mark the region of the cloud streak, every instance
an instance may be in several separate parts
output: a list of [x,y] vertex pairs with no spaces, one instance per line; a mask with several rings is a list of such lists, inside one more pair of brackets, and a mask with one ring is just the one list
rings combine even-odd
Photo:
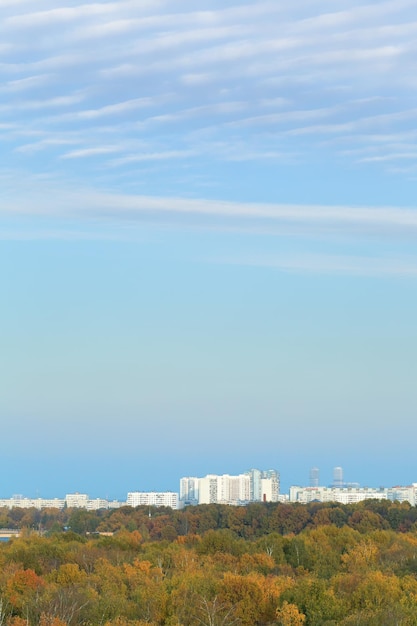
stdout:
[[415,259],[362,257],[335,255],[304,254],[297,256],[284,256],[272,258],[252,257],[246,257],[231,259],[222,259],[221,263],[272,269],[292,273],[349,276],[370,278],[379,277],[402,278],[417,278],[417,264]]
[[417,168],[415,136],[417,81],[412,80],[417,27],[414,2],[405,0],[376,2],[342,0],[337,6],[325,0],[303,0],[298,3],[231,1],[227,6],[203,0],[197,8],[190,2],[66,2],[46,0],[40,9],[35,2],[0,2],[0,18],[5,29],[0,53],[2,150],[0,167],[18,181],[31,175],[58,185],[25,193],[18,184],[14,202],[1,200],[1,212],[54,215],[91,214],[140,219],[144,216],[168,216],[171,221],[195,220],[233,222],[261,223],[264,230],[290,223],[298,230],[412,230],[416,227],[413,203],[402,196],[397,208],[384,208],[384,198],[375,184],[375,198],[362,200],[359,183],[354,201],[334,201],[327,193],[325,180],[316,196],[305,200],[299,181],[310,181],[312,169],[332,170],[335,164],[349,172],[392,177],[398,185],[410,182]]
[[[7,191],[10,182],[6,178],[2,185],[6,192],[0,201],[0,217],[7,223],[12,218],[18,218],[17,227],[0,228],[0,239],[5,241],[16,240],[26,242],[39,240],[94,241],[110,242],[143,240],[156,232],[175,235],[179,230],[184,233],[227,238],[238,235],[249,241],[249,247],[244,254],[218,254],[214,257],[202,250],[198,260],[210,263],[275,270],[280,272],[312,275],[347,276],[368,278],[417,279],[417,258],[414,252],[417,235],[417,210],[394,207],[368,207],[243,203],[173,197],[162,197],[104,193],[85,188],[80,190],[66,189],[64,194],[58,180],[55,186],[50,182],[47,190],[42,181],[33,181],[10,202]],[[276,250],[282,249],[282,242],[286,240],[285,251],[264,253],[262,240],[268,242],[277,241]],[[27,221],[36,219],[38,226],[24,227]],[[364,254],[359,241],[367,242],[368,252]],[[345,252],[334,252],[341,245]],[[57,188],[62,195],[57,200]]]
[[[23,193],[16,193],[16,204],[12,206],[6,198],[0,199],[0,212],[4,215],[11,215],[15,212],[26,215],[45,215],[65,217],[72,216],[85,217],[98,216],[119,219],[140,217],[144,215],[153,216],[171,216],[175,219],[182,216],[211,218],[215,220],[225,218],[235,220],[238,227],[243,221],[263,222],[265,224],[284,223],[298,224],[303,227],[317,225],[324,228],[331,227],[343,230],[347,227],[363,229],[385,230],[392,233],[395,229],[417,230],[417,209],[397,207],[361,207],[341,205],[337,206],[233,202],[227,201],[173,197],[105,193],[86,188],[78,190],[65,189],[65,193],[57,200],[55,187],[51,184],[45,186],[33,180]],[[180,154],[162,154],[149,155],[153,160],[177,158],[185,155]],[[69,154],[68,158],[85,157],[89,156],[89,152],[75,151]],[[137,160],[146,159],[148,155],[138,156]]]

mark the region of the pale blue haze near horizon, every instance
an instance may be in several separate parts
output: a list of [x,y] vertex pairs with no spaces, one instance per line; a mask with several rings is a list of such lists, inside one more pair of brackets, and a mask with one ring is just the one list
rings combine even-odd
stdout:
[[0,413],[2,440],[0,495],[59,496],[75,491],[121,499],[131,490],[178,490],[180,476],[243,472],[251,467],[279,469],[284,492],[292,484],[307,484],[310,466],[319,466],[323,485],[331,483],[333,466],[343,465],[346,480],[376,487],[416,482],[417,226],[417,5],[415,1],[316,0],[282,1],[134,0],[83,2],[79,0],[0,0],[0,324]]

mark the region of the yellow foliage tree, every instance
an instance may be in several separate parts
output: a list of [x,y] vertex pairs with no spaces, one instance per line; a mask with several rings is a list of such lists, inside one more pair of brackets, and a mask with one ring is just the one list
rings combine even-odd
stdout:
[[289,603],[285,601],[282,607],[278,609],[276,613],[277,623],[281,626],[303,626],[305,622],[306,618],[304,614],[300,612],[297,606],[293,604]]
[[60,585],[72,585],[84,582],[86,578],[86,573],[80,569],[78,565],[74,563],[65,563],[59,567],[56,576],[56,582]]
[[27,619],[22,618],[18,616],[12,616],[14,617],[10,617],[7,621],[7,626],[28,626],[29,623]]

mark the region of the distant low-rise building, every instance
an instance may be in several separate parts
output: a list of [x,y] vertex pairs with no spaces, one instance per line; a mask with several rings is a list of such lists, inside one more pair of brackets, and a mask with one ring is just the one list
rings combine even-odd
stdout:
[[3,507],[11,509],[14,508],[34,508],[38,509],[49,508],[56,508],[60,509],[64,508],[65,504],[65,500],[57,498],[52,499],[32,498],[28,498],[21,495],[15,495],[10,498],[4,499],[0,499],[0,507]]
[[305,504],[316,501],[319,502],[337,502],[343,504],[351,504],[368,499],[388,499],[388,490],[384,488],[377,489],[365,487],[361,488],[341,487],[309,487],[291,486],[289,501]]
[[126,503],[118,501],[107,502],[107,500],[98,498],[94,499],[89,499],[88,495],[76,493],[74,494],[67,494],[65,498],[53,498],[49,499],[41,498],[29,498],[22,495],[15,495],[10,498],[6,498],[0,499],[0,507],[11,508],[34,508],[39,509],[52,508],[63,509],[64,507],[73,508],[84,508],[88,510],[94,510],[114,508],[118,508]]
[[87,508],[87,505],[89,498],[87,494],[81,494],[77,492],[73,494],[67,494],[65,500],[66,506],[69,508]]
[[388,489],[388,499],[394,501],[405,502],[409,502],[413,506],[417,506],[417,483],[413,483],[412,485],[408,486],[395,486]]
[[129,492],[127,495],[127,505],[133,507],[142,506],[169,507],[173,509],[179,509],[179,494],[174,492],[138,492]]
[[95,498],[97,499],[91,499],[87,500],[86,505],[87,510],[96,510],[105,509],[109,508],[109,504],[107,500],[99,498]]

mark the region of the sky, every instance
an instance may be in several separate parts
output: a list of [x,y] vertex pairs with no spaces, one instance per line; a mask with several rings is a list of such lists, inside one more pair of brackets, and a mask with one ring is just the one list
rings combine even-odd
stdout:
[[376,487],[417,482],[415,443],[417,436],[417,206],[417,5],[415,0],[309,0],[285,1],[205,0],[96,0],[0,0],[0,417],[2,440],[0,495],[59,496],[75,491],[121,499],[131,490],[178,490],[180,477],[274,468],[280,470],[283,492],[292,484],[307,484],[309,467],[319,466],[322,485],[331,483],[333,466],[343,466],[346,480]]

